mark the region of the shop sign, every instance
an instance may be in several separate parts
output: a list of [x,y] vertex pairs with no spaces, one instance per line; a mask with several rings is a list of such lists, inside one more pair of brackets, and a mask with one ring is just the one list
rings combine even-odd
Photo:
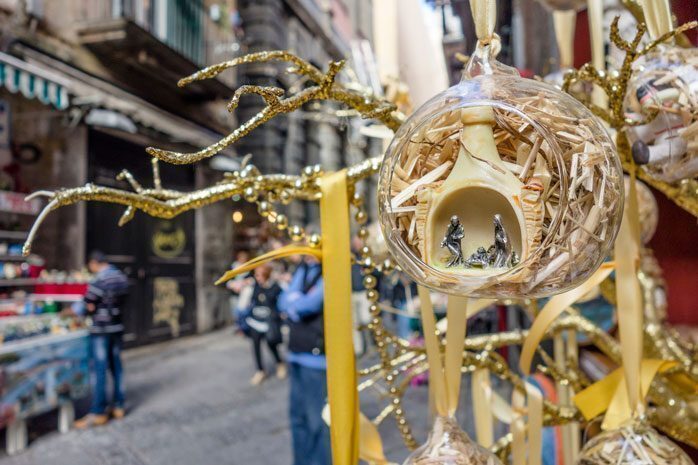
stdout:
[[39,213],[41,207],[39,198],[29,201],[25,200],[25,194],[14,192],[4,191],[0,191],[0,211],[18,214],[35,215]]
[[184,298],[179,289],[179,284],[176,279],[167,277],[157,277],[153,279],[153,324],[164,323],[169,324],[173,337],[179,336],[179,322],[181,311],[184,306]]
[[182,227],[170,221],[160,221],[156,226],[151,242],[153,253],[158,257],[168,259],[175,258],[181,255],[186,246],[186,235]]

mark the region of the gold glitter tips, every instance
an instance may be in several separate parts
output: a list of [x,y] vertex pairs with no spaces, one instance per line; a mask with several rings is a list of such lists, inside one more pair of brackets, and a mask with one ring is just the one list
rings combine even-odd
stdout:
[[284,98],[285,91],[277,87],[267,86],[244,85],[236,90],[228,106],[230,112],[235,109],[243,95],[253,94],[258,95],[263,99],[266,105],[263,109],[219,141],[199,151],[191,153],[181,153],[149,147],[146,151],[155,158],[174,164],[190,164],[213,156],[233,144],[256,128],[280,114],[291,113],[312,100],[332,100],[342,103],[355,110],[364,118],[376,118],[392,130],[396,130],[403,121],[403,115],[396,111],[396,106],[385,100],[350,89],[335,80],[337,75],[345,64],[344,60],[329,62],[328,71],[324,73],[306,61],[286,51],[272,51],[251,54],[211,66],[178,81],[180,87],[195,81],[214,77],[226,69],[248,63],[263,63],[271,61],[285,61],[292,65],[286,72],[306,78],[316,84]]

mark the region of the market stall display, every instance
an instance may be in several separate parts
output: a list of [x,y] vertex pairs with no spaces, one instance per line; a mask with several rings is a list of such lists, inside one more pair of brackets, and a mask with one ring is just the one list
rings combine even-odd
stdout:
[[[82,319],[73,314],[81,312],[82,299],[87,286],[81,273],[71,273],[39,271],[37,266],[34,277],[0,279],[0,428],[6,428],[6,451],[10,454],[18,453],[26,447],[28,439],[26,422],[29,418],[59,408],[58,428],[62,433],[71,429],[74,413],[73,402],[89,394],[89,355],[88,332]],[[33,258],[34,264],[41,261],[37,258]]]

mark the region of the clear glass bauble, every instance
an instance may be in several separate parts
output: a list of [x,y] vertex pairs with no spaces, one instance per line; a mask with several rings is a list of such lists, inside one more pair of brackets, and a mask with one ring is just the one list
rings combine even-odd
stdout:
[[474,442],[459,426],[453,417],[437,417],[432,430],[425,444],[414,450],[402,465],[502,465],[501,461],[491,452]]
[[632,157],[649,175],[658,180],[671,183],[698,176],[698,48],[687,49],[671,46],[661,46],[637,62],[629,85],[625,103],[626,119],[632,124],[626,131],[631,147]]
[[384,157],[378,185],[380,221],[389,248],[397,263],[418,283],[447,293],[496,298],[541,297],[563,292],[586,279],[608,255],[619,226],[623,202],[622,170],[612,141],[601,122],[578,101],[548,84],[520,77],[517,72],[490,57],[490,46],[478,48],[467,65],[462,81],[426,102],[399,128]]
[[643,423],[625,426],[618,429],[604,432],[596,436],[587,443],[580,453],[578,465],[694,465],[694,463],[680,447],[651,427]]

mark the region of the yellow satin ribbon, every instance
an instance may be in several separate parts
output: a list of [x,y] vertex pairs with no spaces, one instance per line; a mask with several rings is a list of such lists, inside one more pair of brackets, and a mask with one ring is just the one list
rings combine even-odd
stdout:
[[488,448],[492,446],[494,442],[493,401],[493,392],[491,387],[490,370],[483,368],[475,370],[471,378],[471,393],[473,412],[477,441],[482,446]]
[[641,5],[650,37],[653,39],[657,39],[663,34],[667,33],[673,30],[672,14],[669,0],[640,0]]
[[640,233],[636,186],[634,172],[631,171],[630,186],[619,232],[615,244],[614,255],[616,262],[616,295],[619,335],[623,360],[624,375],[627,385],[628,397],[633,413],[642,414],[644,406],[640,380],[643,346],[643,335],[644,319],[642,293],[637,274],[640,250]]
[[418,286],[418,293],[420,300],[420,306],[427,358],[429,365],[429,384],[430,398],[438,415],[443,416],[448,415],[447,392],[445,385],[445,379],[443,375],[443,364],[441,360],[441,354],[439,341],[436,332],[436,323],[430,293],[428,289],[422,286]]
[[540,465],[542,460],[542,438],[543,416],[543,398],[541,392],[531,383],[525,382],[525,394],[518,389],[514,389],[512,396],[512,419],[510,427],[512,435],[512,465]]
[[[591,42],[592,65],[601,72],[605,72],[606,68],[606,56],[604,44],[603,9],[603,0],[587,0],[587,9]],[[592,102],[603,109],[608,107],[608,97],[601,87],[594,85],[592,92]]]
[[330,427],[333,465],[356,465],[359,454],[359,411],[352,329],[353,325],[350,298],[351,294],[349,206],[347,194],[346,169],[323,176],[319,181],[321,191],[320,210],[323,248],[289,245],[262,255],[224,274],[216,283],[222,283],[272,260],[300,254],[313,256],[323,261],[325,350],[327,361],[327,376],[328,398],[332,420]]
[[[633,414],[628,399],[626,382],[623,368],[618,368],[601,380],[578,393],[574,398],[574,403],[586,419],[590,420],[606,412],[602,426],[604,430],[614,429],[631,419]],[[640,376],[642,399],[647,395],[652,381],[657,373],[662,373],[677,365],[676,361],[669,361],[650,359],[644,359],[641,365]]]
[[[363,413],[359,412],[359,459],[364,461],[371,465],[394,465],[394,463],[389,461],[385,456],[381,437],[377,427],[373,422],[366,417]],[[323,419],[327,425],[331,426],[331,416],[329,406],[327,403],[322,412]]]
[[251,271],[265,263],[278,259],[296,255],[308,255],[313,256],[319,260],[322,260],[322,250],[319,248],[313,248],[305,246],[300,246],[291,244],[258,256],[234,269],[228,271],[215,282],[216,286],[240,275]]
[[493,35],[496,22],[496,0],[471,0],[470,3],[471,11],[475,25],[476,35],[479,40],[489,40]]
[[437,328],[429,289],[422,286],[418,286],[420,305],[427,357],[429,365],[429,378],[430,398],[438,415],[443,416],[453,416],[458,408],[462,369],[463,354],[466,332],[467,318],[487,306],[490,301],[473,300],[460,296],[448,295],[447,314],[448,328],[446,332],[446,340],[445,353],[442,361],[440,344],[437,334]]
[[359,428],[359,408],[353,340],[353,324],[350,298],[351,294],[351,279],[350,234],[346,169],[323,176],[319,181],[322,195],[320,202],[320,212],[322,236],[322,259],[323,263],[325,348],[327,360],[327,376],[328,398],[332,420],[330,431],[331,435],[333,465],[355,465],[358,460]]
[[574,49],[573,49],[577,15],[576,10],[557,10],[553,12],[553,18],[554,30],[559,53],[559,65],[561,70],[574,67]]
[[385,457],[381,438],[376,425],[372,422],[364,415],[360,413],[359,422],[359,458],[371,465],[393,465]]
[[583,297],[608,277],[613,270],[614,266],[614,262],[606,262],[586,281],[576,288],[561,294],[555,296],[550,299],[535,319],[523,344],[520,359],[520,369],[526,375],[530,375],[531,365],[536,349],[539,345],[549,327],[561,313]]
[[540,465],[542,460],[543,395],[532,383],[525,382],[525,394],[517,389],[512,392],[512,404],[510,405],[491,388],[489,369],[477,369],[472,376],[472,396],[476,431],[478,442],[485,447],[489,447],[494,443],[493,434],[493,417],[510,426],[512,437],[512,455],[513,465]]

